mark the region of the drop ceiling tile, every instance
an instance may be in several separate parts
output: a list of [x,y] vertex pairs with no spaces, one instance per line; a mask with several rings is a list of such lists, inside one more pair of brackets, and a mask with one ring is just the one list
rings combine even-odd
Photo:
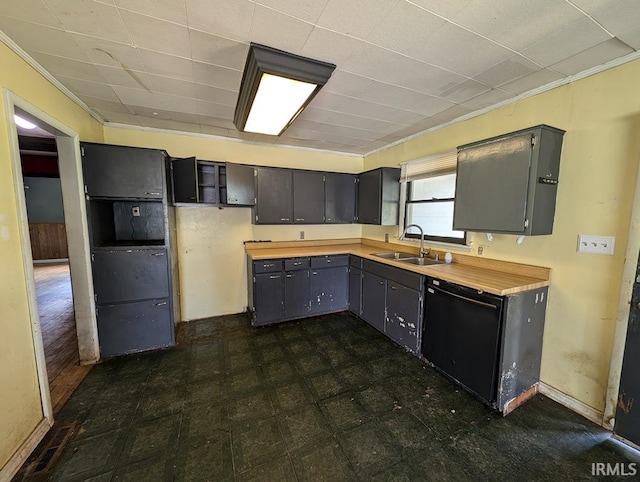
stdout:
[[219,66],[207,64],[199,62],[193,62],[192,70],[193,74],[192,80],[195,82],[208,85],[227,90],[238,91],[240,86],[242,75],[241,71],[231,69]]
[[446,18],[452,18],[460,11],[472,2],[474,0],[459,0],[453,1],[431,0],[410,0],[410,2],[438,15],[440,15]]
[[125,10],[121,10],[121,15],[130,34],[134,46],[167,54],[172,55],[189,58],[191,57],[191,48],[189,35],[189,31],[187,27],[133,12]]
[[463,105],[474,110],[479,110],[499,103],[514,97],[513,93],[496,88],[475,97],[464,102]]
[[62,76],[58,76],[57,79],[73,92],[76,94],[81,94],[112,101],[119,102],[119,99],[111,87],[105,83],[91,82]]
[[141,126],[146,127],[175,131],[201,133],[199,124],[186,123],[150,117],[136,116],[137,119]]
[[128,105],[127,107],[129,111],[137,117],[143,117],[154,118],[158,119],[171,120],[173,112],[157,108],[157,109],[146,107],[134,105]]
[[316,26],[311,32],[301,51],[302,55],[312,58],[333,63],[337,65],[349,58],[358,48],[362,46],[362,40],[351,37]]
[[470,99],[490,90],[492,88],[487,85],[472,79],[469,79],[451,87],[441,94],[442,98],[455,103],[461,103],[469,99]]
[[164,20],[183,25],[187,25],[187,16],[186,5],[184,1],[168,0],[115,0],[114,3],[120,8],[152,16]]
[[138,49],[145,66],[145,69],[148,73],[191,81],[193,80],[193,63],[191,60],[143,49]]
[[62,28],[62,24],[52,13],[42,0],[23,0],[14,2],[5,0],[0,3],[0,15],[6,16],[56,28]]
[[445,23],[444,19],[408,2],[403,1],[397,3],[379,25],[366,37],[367,41],[391,50],[408,55],[424,46],[434,42],[434,32]]
[[279,11],[311,23],[315,23],[325,8],[329,0],[256,0],[256,3]]
[[323,91],[327,92],[331,92],[343,95],[355,97],[362,93],[370,90],[377,82],[363,76],[347,72],[342,70],[338,66],[327,83],[323,88]]
[[82,62],[38,52],[31,52],[32,57],[54,76],[63,76],[96,82],[104,82],[104,79],[95,66],[86,62]]
[[174,111],[170,113],[170,120],[187,123],[194,124],[200,124],[200,116],[196,114],[191,113],[179,112]]
[[200,124],[201,133],[209,135],[217,136],[222,137],[228,137],[229,133],[228,129],[211,125],[205,124]]
[[635,49],[640,50],[640,30],[637,25],[640,25],[640,9],[637,0],[574,0],[574,3],[591,15],[595,20],[601,24],[615,36]]
[[508,59],[488,69],[473,78],[482,83],[493,87],[497,87],[540,70],[539,66],[520,55],[516,54]]
[[584,15],[567,2],[555,0],[538,0],[530,8],[524,9],[522,2],[515,2],[511,0],[475,0],[453,17],[455,22],[475,32],[514,50],[519,51],[536,42],[564,28],[580,19]]
[[463,28],[450,23],[446,23],[431,33],[430,40],[420,43],[416,42],[409,44],[403,52],[411,57],[443,68],[467,77],[472,77],[492,66],[497,64],[513,55],[512,51]]
[[246,42],[250,41],[249,34],[255,4],[248,0],[186,0],[189,27],[241,42]]
[[4,16],[0,16],[0,29],[6,34],[24,50],[30,52],[34,51],[46,53],[80,61],[88,62],[89,59],[70,34],[67,33],[63,30],[20,20]]
[[333,124],[321,123],[298,118],[293,125],[300,128],[313,131],[323,132],[336,135],[347,136],[362,140],[374,140],[380,137],[381,133],[358,128],[348,127],[335,125]]
[[201,101],[196,101],[195,113],[201,115],[220,118],[232,120],[234,116],[235,106],[224,105],[211,102]]
[[368,90],[358,95],[357,98],[368,101],[381,103],[426,116],[431,116],[454,105],[451,101],[394,85],[378,82],[374,82]]
[[551,69],[566,75],[572,75],[582,71],[605,63],[633,52],[633,49],[616,38],[612,38],[593,47],[585,50],[565,60],[550,66]]
[[434,122],[434,126],[438,126],[445,123],[452,121],[469,113],[474,110],[470,108],[460,104],[451,107],[435,115],[430,118]]
[[452,86],[466,80],[464,77],[434,66],[397,54],[374,45],[364,45],[341,67],[349,72],[369,77],[375,80],[392,84],[420,92],[436,96]]
[[359,145],[361,141],[348,137],[338,135],[315,131],[302,129],[298,127],[292,126],[285,131],[285,132],[282,136],[283,139],[303,139],[329,142],[344,145]]
[[85,34],[96,37],[123,43],[130,43],[130,38],[125,26],[116,7],[90,0],[75,0],[71,2],[67,0],[45,0],[46,4],[61,22],[68,31]]
[[119,67],[97,66],[96,68],[109,85],[116,86],[120,86],[148,90],[146,91],[151,91],[151,80],[149,74],[143,72],[130,70]]
[[97,110],[106,110],[112,112],[125,113],[130,113],[126,106],[119,102],[115,102],[111,101],[80,94],[76,96],[80,99],[91,108]]
[[139,125],[138,119],[132,114],[128,113],[114,112],[103,109],[97,109],[98,114],[99,114],[104,118],[105,122],[110,122],[131,125]]
[[172,94],[187,97],[213,102],[225,105],[235,106],[237,96],[237,92],[220,89],[207,85],[194,83],[182,80],[159,76],[154,75],[150,75],[152,90],[156,92]]
[[547,69],[543,69],[504,85],[503,84],[500,88],[518,95],[548,84],[564,77],[557,72]]
[[123,104],[164,110],[169,111],[196,113],[196,103],[195,99],[162,93],[150,92],[140,89],[134,89],[126,87],[114,86],[113,89]]
[[258,43],[296,54],[300,54],[302,47],[306,42],[313,27],[313,25],[309,23],[257,4],[254,11],[254,16],[250,33],[251,40]]
[[210,116],[202,115],[198,116],[201,125],[207,125],[228,130],[236,130],[235,126],[231,119],[226,119]]
[[309,106],[300,114],[299,119],[311,120],[321,123],[331,123],[340,126],[351,127],[374,131],[386,134],[393,126],[393,124],[386,122],[373,119],[345,114]]
[[230,40],[193,29],[189,29],[191,44],[191,58],[196,61],[212,64],[239,70],[243,70],[248,48],[246,44]]
[[97,65],[103,65],[122,68],[139,71],[144,70],[144,65],[138,49],[130,45],[79,34],[71,34],[74,40],[84,52],[91,62]]
[[364,39],[373,31],[400,0],[351,0],[347,2],[340,0],[329,0],[324,10],[317,21],[317,25],[344,34]]
[[595,45],[611,38],[611,36],[590,18],[586,17],[581,19],[564,29],[545,38],[539,42],[525,49],[521,52],[524,56],[544,67],[551,65],[565,59]]

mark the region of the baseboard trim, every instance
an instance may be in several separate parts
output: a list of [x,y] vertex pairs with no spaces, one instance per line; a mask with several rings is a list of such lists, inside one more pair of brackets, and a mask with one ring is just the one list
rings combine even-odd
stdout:
[[20,469],[24,463],[42,440],[51,427],[49,420],[45,418],[43,418],[28,437],[0,471],[0,480],[11,480]]
[[577,413],[600,426],[603,426],[604,414],[602,411],[597,410],[570,396],[540,381],[539,386],[539,393],[551,399]]
[[33,260],[33,265],[40,264],[54,264],[67,263],[69,262],[69,258],[54,258],[56,259],[51,259]]

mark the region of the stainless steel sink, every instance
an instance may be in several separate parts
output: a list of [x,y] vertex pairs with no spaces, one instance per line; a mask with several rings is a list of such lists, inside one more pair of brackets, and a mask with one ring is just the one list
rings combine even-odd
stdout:
[[398,259],[399,262],[416,265],[421,266],[425,266],[438,264],[442,264],[445,262],[443,261],[429,258],[411,257],[409,258]]
[[401,260],[415,257],[415,254],[400,252],[385,252],[381,253],[374,253],[374,257],[375,256],[386,259],[397,260]]

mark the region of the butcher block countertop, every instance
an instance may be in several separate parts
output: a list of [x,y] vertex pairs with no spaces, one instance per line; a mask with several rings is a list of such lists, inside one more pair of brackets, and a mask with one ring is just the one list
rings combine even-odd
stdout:
[[[550,268],[529,265],[460,254],[453,254],[453,262],[449,264],[440,264],[425,266],[418,266],[377,257],[375,253],[400,251],[417,255],[419,248],[402,244],[389,243],[363,238],[353,238],[353,239],[276,242],[249,242],[245,244],[246,253],[253,260],[317,256],[340,254],[350,254],[417,273],[434,277],[501,296],[511,295],[549,285]],[[438,253],[442,260],[446,251],[433,248],[431,253]]]

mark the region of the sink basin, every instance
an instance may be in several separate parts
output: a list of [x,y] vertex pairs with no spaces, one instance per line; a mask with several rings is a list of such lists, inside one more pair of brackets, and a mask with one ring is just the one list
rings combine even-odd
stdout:
[[433,265],[438,264],[443,264],[444,261],[427,258],[413,257],[408,258],[398,259],[399,262],[416,265],[421,266]]
[[375,256],[386,259],[397,260],[401,260],[415,257],[415,255],[410,253],[398,252],[384,252],[382,253],[374,253],[374,257]]

